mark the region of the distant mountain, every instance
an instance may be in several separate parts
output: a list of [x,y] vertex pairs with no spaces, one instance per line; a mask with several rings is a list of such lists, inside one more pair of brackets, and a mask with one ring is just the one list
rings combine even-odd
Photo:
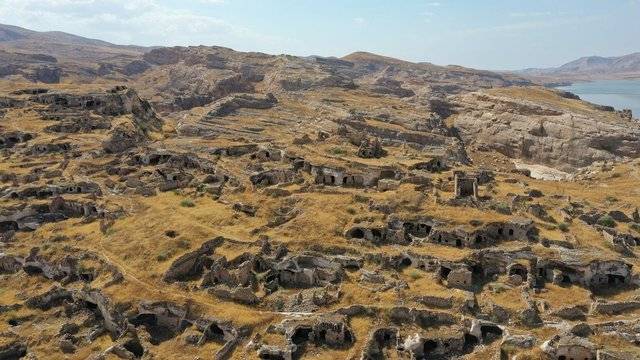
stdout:
[[45,32],[39,32],[11,25],[0,24],[0,50],[33,54],[46,54],[61,59],[87,60],[91,61],[100,60],[112,57],[115,55],[129,55],[134,56],[148,51],[152,48],[138,46],[120,45],[116,45],[105,41],[86,38],[79,36],[57,31]]
[[597,56],[583,57],[565,64],[557,68],[537,69],[526,69],[515,73],[543,82],[585,80],[623,79],[628,78],[640,78],[640,52],[618,57],[605,57]]

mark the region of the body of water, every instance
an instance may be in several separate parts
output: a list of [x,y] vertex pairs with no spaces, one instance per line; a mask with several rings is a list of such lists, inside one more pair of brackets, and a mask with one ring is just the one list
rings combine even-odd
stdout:
[[627,109],[631,109],[633,113],[634,118],[640,118],[640,79],[636,80],[603,80],[599,81],[575,83],[570,86],[559,87],[559,89],[571,92],[581,97],[581,99],[597,104],[613,106],[616,110]]

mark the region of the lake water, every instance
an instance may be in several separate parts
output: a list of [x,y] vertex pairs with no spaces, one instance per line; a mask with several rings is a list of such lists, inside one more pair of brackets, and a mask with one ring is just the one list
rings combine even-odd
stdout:
[[581,99],[597,104],[612,106],[618,110],[625,109],[631,109],[633,113],[634,118],[640,118],[640,79],[638,80],[607,80],[579,83],[575,83],[570,86],[558,87],[560,89],[572,92],[581,97]]

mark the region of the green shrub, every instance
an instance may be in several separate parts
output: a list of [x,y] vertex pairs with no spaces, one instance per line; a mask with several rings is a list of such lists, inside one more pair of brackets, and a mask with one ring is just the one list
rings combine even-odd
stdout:
[[331,149],[330,148],[329,153],[330,153],[334,155],[343,155],[347,154],[347,151],[339,147],[335,147]]
[[505,214],[510,214],[511,212],[510,206],[508,204],[504,203],[497,203],[495,206],[495,210],[500,213]]
[[165,251],[163,251],[159,254],[158,254],[156,258],[158,262],[162,262],[168,260],[170,256],[169,252]]
[[509,290],[509,288],[507,285],[500,283],[494,283],[490,285],[490,289],[493,293],[498,294],[503,292]]
[[187,240],[183,239],[179,239],[177,242],[177,246],[178,248],[187,249],[190,247],[190,242]]
[[359,203],[367,203],[369,200],[369,198],[365,196],[359,194],[355,194],[354,196],[353,194],[353,201]]
[[185,207],[195,207],[195,203],[190,199],[184,199],[180,202],[180,206]]
[[614,219],[607,215],[601,217],[597,222],[599,225],[607,227],[615,227],[616,223],[615,223]]
[[281,311],[284,309],[285,303],[284,299],[281,297],[279,297],[274,300],[273,306],[276,311]]
[[417,280],[421,278],[422,276],[422,275],[418,270],[412,269],[408,274],[413,280]]
[[562,231],[563,232],[568,232],[569,230],[569,225],[566,223],[561,223],[558,225],[558,229]]

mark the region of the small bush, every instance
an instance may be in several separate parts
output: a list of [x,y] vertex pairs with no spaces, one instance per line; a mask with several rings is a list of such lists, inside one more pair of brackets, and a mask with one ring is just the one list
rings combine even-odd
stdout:
[[164,251],[157,255],[156,260],[159,262],[163,262],[169,259],[170,255],[167,251]]
[[353,208],[350,207],[346,209],[346,212],[351,215],[355,215],[357,212],[357,210]]
[[558,229],[562,231],[563,232],[568,232],[569,230],[569,225],[566,223],[561,223],[558,225]]
[[59,234],[57,235],[56,235],[49,240],[52,242],[60,242],[67,241],[69,239],[68,236]]
[[408,273],[409,277],[413,279],[413,280],[417,280],[421,278],[422,276],[422,275],[419,271],[414,269],[415,270],[412,270]]
[[510,206],[508,204],[504,203],[497,203],[495,206],[495,210],[500,213],[505,214],[510,214],[511,212]]
[[498,294],[503,292],[509,290],[509,288],[507,285],[500,283],[495,283],[491,284],[490,288],[493,293]]
[[613,226],[614,228],[616,224],[614,220],[614,219],[607,215],[602,217],[596,222],[599,224],[599,225],[612,228]]
[[335,147],[331,149],[330,148],[329,153],[330,153],[334,155],[346,155],[347,153],[347,151],[346,150],[339,147]]
[[180,202],[180,206],[185,207],[195,207],[195,203],[190,199],[184,199]]
[[359,194],[355,194],[354,196],[353,194],[353,201],[359,203],[367,203],[369,200],[369,198],[365,196]]
[[606,201],[611,203],[618,202],[618,199],[615,197],[611,196],[607,196],[605,199]]
[[279,297],[274,300],[273,306],[276,311],[281,311],[284,309],[285,303],[284,299],[281,297]]
[[630,228],[635,231],[640,233],[640,224],[635,223],[631,225],[630,224]]
[[183,239],[179,239],[177,242],[177,247],[183,249],[188,249],[190,246],[190,242],[187,240]]

